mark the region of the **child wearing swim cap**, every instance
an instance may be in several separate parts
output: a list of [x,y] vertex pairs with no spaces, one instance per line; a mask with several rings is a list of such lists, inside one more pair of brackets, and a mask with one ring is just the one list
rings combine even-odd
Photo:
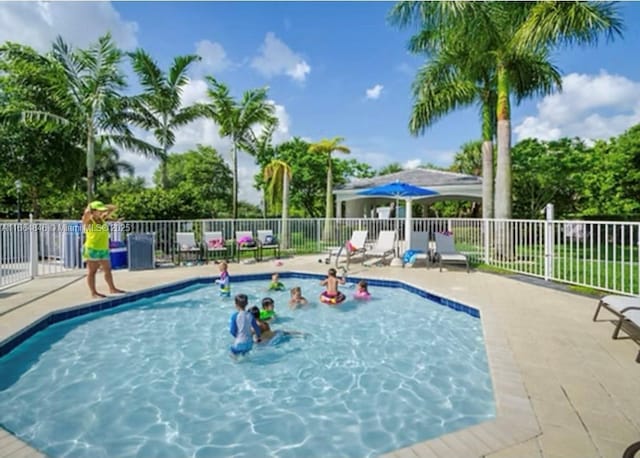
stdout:
[[269,297],[265,297],[262,301],[262,309],[260,312],[260,319],[264,321],[275,320],[276,316],[274,308],[275,308],[274,300]]
[[285,287],[283,283],[279,281],[279,274],[277,273],[273,273],[272,275],[271,282],[268,289],[271,291],[282,291],[286,288]]
[[227,263],[223,260],[219,265],[220,274],[219,278],[215,280],[216,284],[220,285],[220,296],[226,297],[230,297],[231,290],[230,287],[230,280]]

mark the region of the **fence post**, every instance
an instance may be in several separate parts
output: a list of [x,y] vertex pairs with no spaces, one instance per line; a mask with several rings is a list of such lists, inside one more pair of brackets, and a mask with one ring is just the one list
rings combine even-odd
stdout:
[[33,215],[31,212],[29,215],[29,244],[30,274],[30,278],[33,279],[38,276],[38,228],[34,225],[33,220]]
[[319,219],[315,219],[316,228],[316,232],[317,248],[318,253],[322,253],[321,246],[321,242],[322,244],[321,237],[322,239],[321,220]]
[[554,274],[554,233],[553,229],[554,213],[554,205],[550,203],[545,206],[545,216],[546,214],[544,237],[545,254],[544,277],[545,281],[548,281],[553,278]]
[[488,265],[490,262],[490,223],[489,219],[484,218],[483,221],[484,234],[483,239],[483,243],[484,263]]

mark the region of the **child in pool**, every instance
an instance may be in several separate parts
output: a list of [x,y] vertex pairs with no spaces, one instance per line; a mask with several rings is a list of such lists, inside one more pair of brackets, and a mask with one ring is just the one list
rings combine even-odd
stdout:
[[261,330],[253,315],[246,310],[248,302],[248,297],[244,294],[239,294],[235,296],[235,304],[236,312],[230,317],[230,333],[235,339],[233,345],[231,345],[230,350],[233,355],[242,355],[248,353],[252,348],[253,343],[252,332],[252,328],[257,338],[257,342],[261,342]]
[[283,283],[279,281],[279,274],[277,273],[273,273],[272,275],[271,282],[268,289],[271,291],[282,291],[286,288],[285,287]]
[[250,312],[253,316],[260,329],[261,333],[260,335],[262,343],[266,345],[268,344],[275,345],[284,341],[294,335],[300,335],[304,337],[305,333],[296,331],[271,330],[269,323],[260,319],[261,312],[256,305],[250,309]]
[[338,285],[347,283],[344,276],[338,278],[336,269],[330,268],[328,271],[328,275],[326,279],[321,282],[321,286],[325,286],[325,291],[321,293],[320,300],[322,302],[331,305],[336,305],[342,303],[346,298],[344,294],[338,290]]
[[226,297],[230,297],[230,280],[227,263],[224,261],[219,264],[220,275],[219,278],[215,280],[216,284],[220,285],[220,292],[219,290],[220,295]]
[[270,297],[266,297],[262,299],[262,309],[260,312],[260,320],[265,321],[275,320],[276,317],[274,300]]
[[370,299],[371,296],[368,290],[368,284],[366,280],[360,280],[357,285],[357,289],[355,294],[354,297],[358,299]]
[[307,299],[302,296],[301,289],[298,285],[290,290],[291,297],[289,303],[289,308],[295,309],[303,305],[307,305],[308,303]]

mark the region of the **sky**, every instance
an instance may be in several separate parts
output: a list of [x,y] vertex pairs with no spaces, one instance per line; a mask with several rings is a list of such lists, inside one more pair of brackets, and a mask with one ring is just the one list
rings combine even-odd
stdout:
[[[436,123],[421,137],[410,136],[407,126],[411,107],[411,83],[424,58],[410,55],[405,49],[412,30],[395,29],[386,20],[392,2],[0,2],[0,42],[12,40],[46,52],[58,34],[74,46],[85,47],[109,30],[120,47],[129,51],[141,46],[166,70],[175,56],[198,53],[203,60],[191,69],[189,85],[184,89],[183,104],[206,100],[205,74],[227,83],[236,97],[247,89],[267,86],[280,123],[273,139],[277,144],[295,136],[311,141],[337,136],[344,137],[352,157],[377,169],[395,161],[408,168],[427,163],[448,167],[460,145],[480,138],[479,111],[474,107],[454,112]],[[636,58],[640,44],[640,3],[626,2],[618,4],[626,26],[623,38],[608,43],[603,39],[597,47],[557,50],[551,58],[563,74],[563,91],[512,107],[513,143],[532,136],[546,141],[570,135],[592,140],[616,136],[640,121],[640,68]],[[216,124],[202,119],[179,130],[174,151],[183,152],[200,143],[213,146],[229,160],[229,142],[219,136]],[[259,204],[259,193],[251,187],[257,168],[250,157],[240,155],[240,198]],[[149,179],[158,163],[125,151],[122,157],[136,166],[136,173]],[[127,67],[132,92],[136,89],[135,77]],[[138,132],[145,139],[154,141],[148,133]]]

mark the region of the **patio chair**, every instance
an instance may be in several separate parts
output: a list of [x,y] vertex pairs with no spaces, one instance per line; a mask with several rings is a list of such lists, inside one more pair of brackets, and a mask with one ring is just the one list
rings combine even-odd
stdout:
[[199,260],[201,253],[201,247],[195,240],[195,234],[192,232],[176,232],[177,255],[178,257],[178,265],[180,265],[182,261],[182,257],[184,256],[188,259],[191,258],[196,261]]
[[414,263],[419,260],[425,260],[427,265],[431,262],[432,258],[429,246],[429,232],[417,232],[413,231],[411,235],[411,242],[407,250],[404,254],[403,263],[412,267]]
[[[385,231],[380,231],[378,238],[375,244],[370,250],[366,250],[364,254],[365,260],[362,264],[369,265],[382,263],[388,255],[393,255],[395,252],[396,230],[387,230]],[[372,257],[378,259],[374,260],[371,260]]]
[[598,303],[595,313],[593,317],[593,321],[598,321],[599,312],[603,307],[615,315],[617,319],[621,318],[626,310],[631,307],[640,307],[640,297],[636,297],[616,295],[608,295],[601,298]]
[[212,258],[215,260],[220,259],[226,260],[228,256],[228,248],[224,238],[222,232],[218,231],[211,232],[204,232],[203,237],[203,241],[205,248],[206,257],[207,261]]
[[619,334],[622,329],[632,340],[640,343],[640,307],[636,306],[631,307],[627,307],[621,314],[617,321],[615,329],[613,333],[612,338],[616,339],[620,338]]
[[272,250],[276,259],[280,259],[280,244],[277,239],[273,235],[273,230],[257,230],[257,237],[260,250],[259,251],[260,258],[262,261],[264,249]]
[[456,250],[453,235],[450,235],[442,233],[435,233],[435,259],[438,263],[441,272],[444,263],[464,263],[468,273],[470,270],[468,257]]
[[347,264],[349,264],[351,258],[355,256],[364,254],[366,250],[366,242],[368,231],[355,230],[352,234],[351,239],[341,246],[328,247],[326,250],[330,253],[329,254],[325,262],[330,265],[331,261],[331,257],[335,257],[337,262],[339,258],[343,256],[347,257]]
[[[254,258],[257,262],[259,259],[259,244],[254,239],[252,231],[236,231],[235,234],[235,245],[234,245],[237,262],[240,262],[240,257],[242,252],[249,252],[253,253]],[[242,240],[250,240],[254,243],[246,243]]]

